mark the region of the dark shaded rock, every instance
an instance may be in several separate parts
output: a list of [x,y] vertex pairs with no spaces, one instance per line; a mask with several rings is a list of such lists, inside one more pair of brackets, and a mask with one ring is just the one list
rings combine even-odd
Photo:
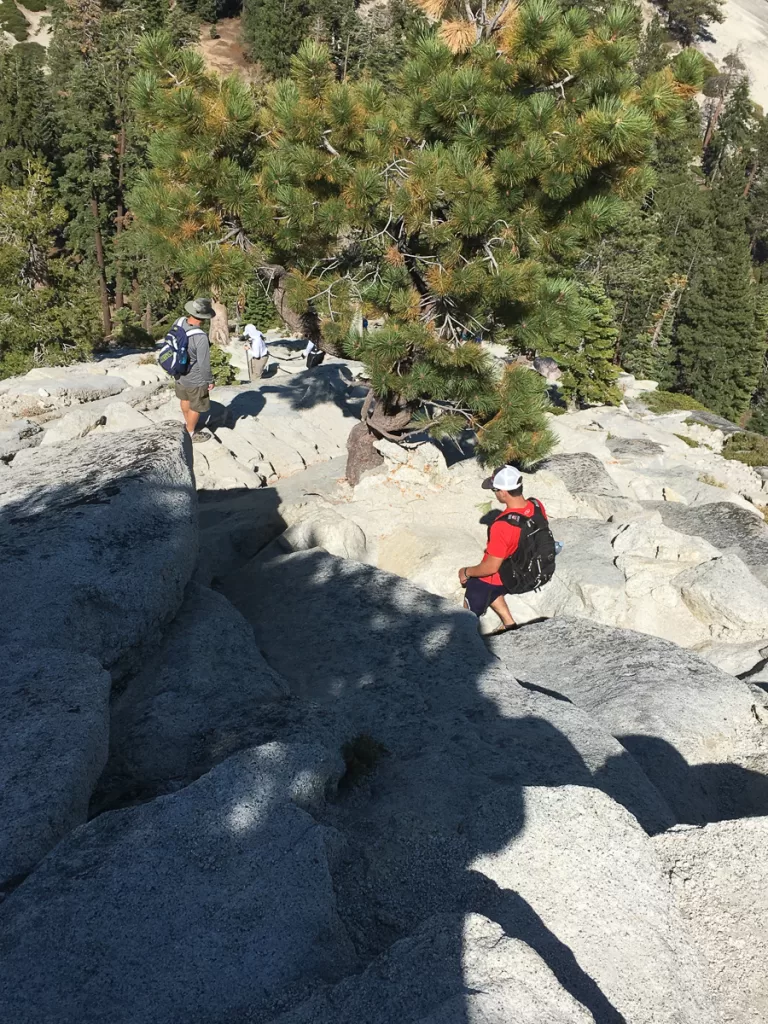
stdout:
[[716,502],[703,505],[690,506],[675,502],[643,502],[644,506],[659,510],[665,525],[681,533],[701,537],[722,551],[736,554],[759,580],[768,585],[768,524],[758,516],[743,508],[728,502]]
[[647,439],[633,438],[609,437],[606,441],[606,445],[614,457],[621,461],[631,461],[635,459],[644,459],[662,455],[665,449],[662,445]]
[[[536,468],[549,470],[561,478],[569,491],[574,494],[581,492],[611,496],[620,494],[619,489],[609,475],[601,462],[596,456],[586,453],[564,453],[551,456]],[[531,474],[532,487],[535,482],[535,473]]]
[[513,676],[540,685],[574,702],[620,742],[666,799],[681,822],[700,823],[768,811],[768,776],[743,767],[743,762],[766,757],[762,731],[752,712],[752,696],[745,684],[692,653],[659,638],[583,620],[555,619],[490,639],[489,646]]
[[742,432],[742,428],[730,421],[711,412],[703,410],[693,410],[688,414],[687,419],[719,430],[728,435]]
[[0,891],[24,877],[67,832],[86,821],[90,796],[106,760],[108,746],[110,677],[93,658],[74,652],[38,648],[35,644],[32,650],[0,648],[0,806]]
[[219,1021],[245,1018],[289,987],[339,979],[357,968],[354,951],[337,914],[329,864],[339,838],[317,823],[304,807],[316,813],[344,765],[321,747],[273,744],[237,754],[182,791],[133,809],[105,813],[68,837],[0,907],[0,982],[6,1019],[14,1024],[105,1024],[167,1024],[171,1021]]
[[232,751],[236,736],[247,735],[246,723],[258,717],[263,703],[285,696],[285,685],[267,665],[256,644],[251,627],[225,597],[196,584],[190,584],[177,618],[171,623],[159,649],[145,662],[137,676],[130,680],[113,704],[110,731],[110,759],[95,802],[98,809],[153,796],[190,783]]
[[4,604],[15,612],[0,619],[0,644],[16,642],[28,649],[38,646],[72,649],[90,655],[118,675],[140,662],[142,646],[158,642],[165,624],[175,615],[194,567],[197,551],[196,499],[187,440],[180,426],[172,425],[72,442],[41,448],[20,469],[11,468],[0,499],[0,556]]

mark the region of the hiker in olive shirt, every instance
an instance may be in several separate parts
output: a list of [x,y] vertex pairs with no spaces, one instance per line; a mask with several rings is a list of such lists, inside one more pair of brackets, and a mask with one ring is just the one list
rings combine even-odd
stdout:
[[209,440],[212,435],[208,432],[195,432],[201,414],[211,411],[209,393],[214,387],[210,358],[210,345],[208,336],[201,328],[202,321],[210,318],[215,314],[209,298],[197,298],[185,304],[186,317],[177,321],[187,333],[190,367],[188,373],[176,380],[175,393],[179,399],[186,426],[193,443],[201,443]]

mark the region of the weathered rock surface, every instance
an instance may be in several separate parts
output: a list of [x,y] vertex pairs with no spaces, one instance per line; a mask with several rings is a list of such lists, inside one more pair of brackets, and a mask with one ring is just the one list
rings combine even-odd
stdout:
[[6,605],[15,613],[0,620],[0,644],[17,642],[30,649],[44,645],[87,653],[118,674],[139,663],[143,645],[159,641],[165,624],[173,617],[182,600],[184,588],[193,571],[197,552],[196,501],[185,443],[177,427],[130,432],[117,444],[112,436],[37,449],[23,468],[10,470],[11,482],[0,497],[0,558],[3,564],[3,594]]
[[[537,688],[521,688],[487,654],[470,616],[390,575],[311,551],[251,564],[223,585],[253,624],[266,656],[296,692],[337,707],[351,735],[367,734],[389,751],[379,755],[374,785],[360,797],[328,806],[324,819],[347,836],[348,846],[334,875],[340,913],[362,956],[375,956],[437,913],[476,912],[502,925],[508,936],[523,939],[539,953],[566,990],[601,1019],[692,1021],[706,1011],[692,956],[666,899],[658,867],[634,818],[596,788],[628,803],[653,830],[672,816],[633,760],[577,708]],[[302,649],[279,642],[286,623],[301,615],[301,608],[312,608],[304,623]],[[653,951],[654,978],[629,950],[629,932]],[[693,990],[670,997],[670,982],[681,970],[692,979]],[[447,979],[462,973],[460,936],[452,937],[456,960],[445,967]],[[345,1003],[357,987],[350,982],[330,1004],[344,1021]],[[385,984],[376,998],[393,1000],[395,1016],[399,995]],[[624,931],[625,906],[644,923]],[[582,894],[568,909],[560,898],[565,892]],[[618,965],[629,958],[635,966],[627,975]],[[547,878],[562,878],[547,894]],[[534,851],[549,846],[550,860]]]
[[737,555],[757,578],[768,586],[768,524],[758,516],[727,502],[722,501],[702,506],[692,507],[667,502],[655,503],[653,507],[660,512],[664,524],[681,533],[701,537],[724,553],[729,552]]
[[731,421],[717,415],[706,410],[695,410],[687,414],[686,418],[695,422],[721,431],[725,434],[731,434],[740,432],[741,428]]
[[[541,464],[542,468],[559,475],[573,495],[582,492],[611,496],[621,493],[601,462],[596,456],[583,452],[557,454],[550,457]],[[531,480],[531,486],[535,491],[535,473]]]
[[[251,623],[266,659],[296,694],[314,701],[338,704],[350,736],[367,733],[409,759],[410,773],[421,774],[414,759],[426,745],[446,741],[456,728],[453,715],[460,713],[482,718],[487,743],[499,730],[498,748],[516,746],[515,758],[508,764],[501,753],[498,771],[525,784],[598,784],[633,811],[649,830],[667,827],[675,818],[632,760],[622,757],[622,747],[605,731],[596,727],[581,710],[546,693],[534,693],[514,685],[489,654],[477,632],[475,617],[393,575],[316,551],[278,557],[266,562],[258,558],[223,582],[223,590]],[[471,755],[468,748],[458,752],[470,788],[494,771],[487,751]],[[303,645],[286,645],[282,640],[289,623],[302,619]],[[328,642],[344,629],[344,642]],[[426,768],[426,785],[430,784],[432,768]],[[426,754],[425,765],[433,764],[432,755]]]
[[19,419],[11,422],[8,427],[0,430],[0,460],[8,461],[19,451],[26,448],[36,447],[42,439],[42,429],[38,424],[26,419]]
[[97,799],[97,807],[148,797],[189,784],[230,752],[233,739],[246,733],[248,720],[258,716],[262,703],[285,696],[285,686],[265,662],[256,644],[251,627],[223,596],[196,584],[191,584],[178,614],[158,648],[125,687],[113,705],[110,730],[110,757]]
[[365,561],[367,552],[366,536],[360,526],[332,510],[320,507],[303,521],[288,528],[278,539],[278,543],[284,552],[301,551],[319,548],[339,557],[359,561]]
[[248,1019],[283,994],[322,981],[334,981],[356,969],[355,953],[337,915],[329,865],[340,838],[316,823],[305,807],[316,812],[343,767],[321,748],[272,744],[237,754],[182,791],[130,810],[105,813],[67,838],[0,907],[0,983],[7,1019],[17,1024],[105,1024],[168,1024],[169,1020],[210,1021]]
[[101,409],[89,409],[87,405],[75,407],[61,418],[52,423],[46,430],[41,443],[45,445],[54,445],[84,437],[92,431],[106,422],[106,416]]
[[714,992],[723,1021],[727,1024],[764,1024],[768,1019],[768,982],[764,961],[765,929],[768,918],[768,896],[765,883],[765,852],[768,839],[768,818],[758,817],[712,823],[703,828],[678,827],[653,840],[668,876],[673,896],[682,912],[690,933],[704,960],[708,987]]
[[698,823],[760,812],[768,808],[768,778],[743,766],[752,757],[764,757],[764,737],[752,713],[752,697],[744,684],[697,657],[666,641],[629,631],[622,631],[583,621],[562,619],[539,624],[489,640],[491,649],[515,678],[548,688],[580,706],[622,743],[667,801],[681,822]]
[[661,444],[647,439],[618,437],[614,436],[606,439],[607,447],[613,456],[620,461],[633,461],[638,459],[642,460],[663,455],[665,450]]
[[673,579],[673,584],[679,588],[686,604],[693,614],[707,624],[713,639],[732,644],[768,640],[768,587],[753,575],[739,557],[730,553],[685,570]]
[[104,428],[106,432],[118,432],[145,428],[152,425],[152,421],[138,409],[127,402],[115,401],[109,404],[106,410]]
[[59,377],[52,373],[41,377],[27,377],[14,380],[5,392],[5,399],[28,400],[33,401],[38,398],[55,400],[63,405],[80,402],[88,402],[120,393],[126,386],[126,382],[121,378],[94,374],[63,374]]
[[508,1024],[512,1007],[516,1024],[593,1024],[594,1016],[562,988],[542,957],[523,940],[506,934],[500,925],[474,913],[466,915],[441,915],[429,920],[411,937],[401,940],[372,964],[360,977],[348,978],[274,1020],[274,1024],[390,1024],[395,1020],[404,1024],[462,1024],[473,1020],[486,1024]]
[[0,815],[0,891],[23,878],[66,833],[86,820],[90,795],[107,758],[110,677],[93,658],[74,652],[41,648],[31,642],[28,647],[0,647],[3,669],[0,678]]

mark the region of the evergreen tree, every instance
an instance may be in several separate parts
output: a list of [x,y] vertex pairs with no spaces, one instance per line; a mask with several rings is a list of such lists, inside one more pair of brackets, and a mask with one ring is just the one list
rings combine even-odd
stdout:
[[568,402],[586,405],[618,404],[621,399],[621,392],[616,384],[619,368],[615,361],[619,333],[615,319],[615,308],[598,281],[580,286],[580,330],[558,349],[556,359],[564,370],[559,387]]
[[39,159],[50,162],[54,156],[56,144],[56,133],[51,111],[53,100],[48,79],[43,70],[44,58],[38,50],[27,47],[7,48],[0,42],[0,184],[20,184],[24,179],[29,161]]
[[669,31],[685,45],[690,45],[699,39],[707,36],[709,27],[712,22],[719,23],[724,20],[723,5],[723,0],[661,0],[660,5],[666,15]]
[[511,366],[504,371],[499,388],[499,409],[495,416],[479,430],[477,440],[478,455],[483,464],[489,466],[516,464],[524,469],[534,466],[549,454],[555,446],[557,439],[547,422],[546,413],[550,407],[545,380],[538,374],[524,367]]
[[354,59],[349,65],[357,74],[367,72],[374,78],[384,82],[394,80],[406,60],[409,41],[429,30],[429,23],[417,6],[407,0],[389,0],[384,4],[369,5],[357,9],[357,27],[353,47]]
[[616,323],[619,330],[618,347],[620,364],[627,370],[645,377],[651,375],[639,368],[646,363],[643,338],[663,294],[667,275],[668,259],[662,248],[663,226],[655,210],[633,209],[604,239],[590,264],[591,269],[615,304]]
[[668,54],[673,45],[669,33],[661,19],[657,13],[650,21],[643,30],[637,55],[634,61],[634,67],[638,75],[642,77],[662,71],[668,62]]
[[94,281],[82,266],[61,249],[61,235],[67,215],[63,204],[56,199],[48,172],[40,164],[31,166],[25,179],[19,187],[0,187],[0,377],[26,372],[35,362],[62,363],[87,357],[100,335],[97,294]]
[[252,59],[261,63],[267,72],[276,77],[289,73],[291,59],[296,53],[309,31],[313,10],[312,0],[244,0],[242,22],[244,37],[248,43]]
[[[635,11],[621,6],[602,13],[594,25],[579,7],[566,12],[547,0],[529,0],[510,16],[481,4],[461,27],[450,21],[416,43],[395,94],[373,80],[339,82],[326,48],[305,41],[293,63],[292,79],[274,84],[260,110],[241,83],[207,76],[196,55],[170,52],[168,40],[155,37],[140,49],[145,68],[136,95],[152,132],[152,169],[134,192],[139,228],[187,282],[229,281],[237,289],[254,271],[276,284],[275,303],[317,323],[325,345],[347,346],[368,363],[376,396],[369,425],[389,436],[407,428],[412,414],[439,407],[454,422],[481,424],[500,409],[500,392],[484,351],[470,341],[477,336],[505,340],[514,350],[572,356],[586,338],[585,312],[591,309],[568,270],[587,241],[596,240],[620,216],[626,202],[642,198],[652,181],[647,166],[657,135],[676,130],[682,103],[693,87],[670,67],[638,84],[631,67],[638,32]],[[357,336],[352,329],[362,307],[386,321],[386,329]],[[593,345],[603,397],[611,390],[601,344]],[[696,62],[682,58],[680,67],[689,77]]]
[[725,160],[737,161],[744,170],[750,161],[752,146],[758,130],[758,120],[749,91],[749,83],[746,77],[740,80],[729,99],[725,105],[716,130],[712,133],[709,144],[705,149],[703,163],[705,171],[711,180],[715,180]]
[[133,253],[144,253],[143,274],[155,273],[173,293],[183,286],[185,294],[211,293],[217,312],[211,327],[214,340],[225,341],[228,333],[227,303],[235,301],[252,274],[258,255],[245,231],[246,224],[255,238],[267,215],[260,201],[256,180],[250,168],[258,152],[257,108],[249,86],[236,76],[222,80],[206,72],[203,59],[195,50],[176,50],[168,32],[146,35],[136,52],[145,70],[137,75],[133,93],[150,136],[149,157],[154,170],[139,175],[129,198],[136,219],[126,243]]
[[701,255],[692,273],[690,283],[682,299],[675,341],[679,370],[679,387],[721,415],[738,420],[747,410],[759,379],[765,347],[757,316],[757,290],[752,275],[749,241],[744,229],[745,207],[741,175],[724,174],[710,195],[713,213],[711,243]]

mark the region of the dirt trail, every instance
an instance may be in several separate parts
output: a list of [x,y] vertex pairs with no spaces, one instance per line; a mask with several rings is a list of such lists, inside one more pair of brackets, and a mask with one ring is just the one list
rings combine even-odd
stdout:
[[221,19],[216,26],[219,38],[215,39],[210,38],[210,24],[201,23],[200,38],[196,48],[203,56],[209,69],[223,75],[237,74],[247,81],[257,83],[264,79],[260,64],[252,63],[248,60],[242,38],[241,18]]

